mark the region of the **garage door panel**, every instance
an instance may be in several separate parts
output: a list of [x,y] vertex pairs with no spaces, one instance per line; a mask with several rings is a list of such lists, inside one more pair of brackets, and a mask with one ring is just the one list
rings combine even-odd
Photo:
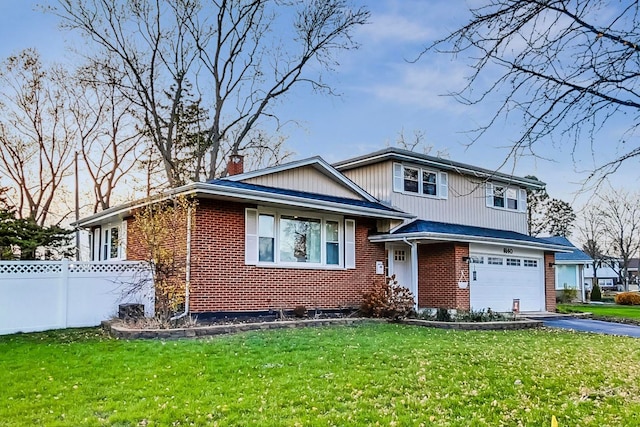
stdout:
[[506,265],[506,259],[503,258],[503,265],[486,264],[488,257],[496,257],[495,255],[479,254],[473,257],[483,257],[485,263],[470,263],[471,278],[470,283],[470,300],[472,309],[476,310],[490,308],[495,311],[511,312],[514,299],[520,299],[520,311],[544,311],[544,279],[541,260],[537,260],[537,266],[524,266],[524,258],[514,256],[509,258],[520,258],[520,265]]

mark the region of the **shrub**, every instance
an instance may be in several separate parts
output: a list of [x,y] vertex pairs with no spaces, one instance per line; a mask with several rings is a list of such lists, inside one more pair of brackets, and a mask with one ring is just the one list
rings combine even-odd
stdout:
[[592,291],[591,292],[591,301],[601,301],[602,297],[601,289],[600,288],[598,284],[596,283],[593,287]]
[[486,313],[484,309],[482,310],[457,311],[455,321],[466,322],[483,322],[502,321],[513,320],[513,316],[493,311],[491,308],[487,308]]
[[446,308],[438,308],[435,315],[435,320],[437,321],[448,322],[452,321],[452,319],[450,311]]
[[404,318],[408,316],[414,312],[415,299],[411,291],[407,288],[399,286],[394,275],[387,278],[386,283],[374,286],[372,290],[364,293],[361,308],[362,313],[367,316],[379,318],[387,318],[396,320]]
[[577,289],[573,288],[569,288],[565,282],[564,287],[557,298],[557,301],[561,303],[569,303],[576,300],[578,295]]
[[615,296],[615,303],[621,305],[640,305],[640,294],[636,292],[623,292]]

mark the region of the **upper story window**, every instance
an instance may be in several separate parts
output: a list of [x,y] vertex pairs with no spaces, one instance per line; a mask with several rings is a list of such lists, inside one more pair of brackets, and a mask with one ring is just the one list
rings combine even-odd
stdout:
[[393,185],[394,191],[399,192],[422,195],[435,198],[448,199],[448,174],[445,172],[436,171],[410,166],[406,166],[400,163],[394,163],[393,168]]
[[486,203],[487,207],[524,212],[526,211],[526,190],[517,188],[510,187],[500,184],[486,183]]
[[321,215],[308,214],[298,215],[294,212],[268,212],[255,209],[246,209],[245,261],[247,264],[320,267],[331,266],[351,268],[355,268],[355,221]]

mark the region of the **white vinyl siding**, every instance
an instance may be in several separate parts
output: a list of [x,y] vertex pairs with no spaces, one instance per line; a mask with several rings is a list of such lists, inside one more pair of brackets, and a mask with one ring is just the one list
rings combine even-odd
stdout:
[[[420,219],[514,231],[527,234],[527,220],[525,211],[520,212],[503,209],[486,209],[485,192],[489,190],[481,179],[453,172],[449,172],[447,176],[448,184],[448,197],[446,201],[430,197],[421,197],[417,195],[394,191],[394,180],[397,185],[402,185],[402,175],[398,175],[401,164],[390,160],[388,161],[364,166],[343,172],[347,177],[379,200],[406,212],[412,213]],[[389,179],[393,175],[395,180]]]

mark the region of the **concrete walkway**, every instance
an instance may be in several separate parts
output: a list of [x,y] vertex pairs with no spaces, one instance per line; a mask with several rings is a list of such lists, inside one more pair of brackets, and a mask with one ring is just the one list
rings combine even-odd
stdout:
[[589,319],[568,317],[550,317],[548,318],[539,318],[536,320],[542,320],[544,326],[549,327],[566,329],[570,329],[578,331],[625,336],[640,338],[640,326],[623,324]]

